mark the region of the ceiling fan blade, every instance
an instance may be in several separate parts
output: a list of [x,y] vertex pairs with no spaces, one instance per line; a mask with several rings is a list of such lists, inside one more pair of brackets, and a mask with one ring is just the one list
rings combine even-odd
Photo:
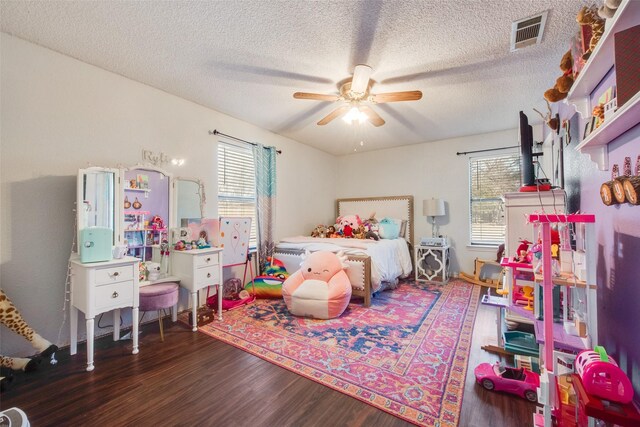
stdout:
[[368,86],[370,77],[372,73],[372,68],[367,65],[360,64],[355,67],[350,91],[357,93],[366,93]]
[[296,99],[306,99],[310,100],[329,101],[329,102],[336,101],[340,98],[338,95],[323,94],[309,93],[301,92],[297,92],[292,95]]
[[393,92],[371,95],[371,100],[376,103],[400,102],[401,101],[411,101],[420,100],[422,97],[422,92],[418,90],[414,91]]
[[364,112],[367,116],[369,120],[374,126],[378,127],[384,125],[385,123],[384,119],[379,115],[373,109],[368,106],[360,106],[360,111]]
[[316,124],[322,126],[327,124],[333,120],[347,112],[350,108],[350,106],[348,105],[344,105],[334,110],[318,122]]

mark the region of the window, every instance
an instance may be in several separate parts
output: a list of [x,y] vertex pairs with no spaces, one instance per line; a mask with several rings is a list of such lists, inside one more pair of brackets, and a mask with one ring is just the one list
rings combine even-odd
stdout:
[[220,217],[250,217],[252,220],[250,242],[250,247],[255,248],[257,240],[256,227],[256,191],[254,158],[251,146],[219,141],[218,146],[218,209]]
[[514,153],[497,156],[470,158],[469,163],[470,187],[470,223],[471,236],[470,240],[472,245],[497,245],[504,243],[505,231],[502,196],[508,192],[518,191],[520,184],[520,156]]

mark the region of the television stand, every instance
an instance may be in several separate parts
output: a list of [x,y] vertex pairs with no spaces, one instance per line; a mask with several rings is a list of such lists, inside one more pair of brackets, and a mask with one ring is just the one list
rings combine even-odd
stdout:
[[550,191],[552,187],[551,186],[551,185],[547,179],[541,179],[535,181],[535,184],[531,185],[523,185],[519,190],[519,192],[529,192],[546,191]]

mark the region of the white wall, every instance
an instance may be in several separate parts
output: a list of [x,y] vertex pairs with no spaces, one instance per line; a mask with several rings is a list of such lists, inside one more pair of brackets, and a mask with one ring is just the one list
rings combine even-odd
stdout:
[[337,197],[358,197],[404,195],[414,195],[415,236],[431,236],[431,225],[422,214],[422,200],[433,197],[445,199],[447,215],[437,219],[440,234],[449,236],[453,247],[451,270],[454,274],[460,271],[473,272],[475,258],[495,259],[496,248],[469,248],[469,192],[468,155],[456,155],[456,153],[492,148],[518,145],[518,131],[514,129],[509,130],[376,151],[352,154],[339,158],[339,186]]
[[[68,321],[63,311],[67,265],[74,229],[74,208],[77,170],[88,165],[111,167],[130,166],[142,161],[141,150],[146,149],[185,159],[184,167],[164,166],[166,170],[176,175],[203,179],[208,199],[205,214],[210,217],[217,216],[216,189],[216,138],[207,133],[213,129],[248,140],[275,146],[284,152],[278,158],[278,193],[276,238],[312,229],[317,216],[332,217],[337,177],[335,157],[212,110],[3,33],[1,37],[1,104],[0,119],[1,169],[0,222],[1,266],[0,285],[19,308],[26,320],[43,336],[59,345],[69,344]],[[2,329],[2,354],[33,355],[33,349],[19,337]],[[106,333],[107,329],[99,329],[96,334]]]

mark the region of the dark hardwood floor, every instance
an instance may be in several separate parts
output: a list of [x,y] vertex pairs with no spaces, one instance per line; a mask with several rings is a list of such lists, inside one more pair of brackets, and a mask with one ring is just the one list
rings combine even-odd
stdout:
[[[94,372],[85,372],[86,346],[80,345],[78,354],[71,357],[66,348],[57,354],[59,364],[42,366],[39,371],[27,374],[16,374],[11,387],[0,396],[0,408],[20,407],[26,413],[32,426],[131,425],[142,426],[155,425],[278,426],[389,426],[409,425],[405,421],[228,345],[165,319],[165,343],[160,342],[157,322],[143,325],[139,355],[131,355],[131,341],[112,342],[109,336],[96,341]],[[480,346],[495,335],[496,309],[480,305],[476,321],[459,426],[507,427],[530,425],[535,405],[515,396],[487,391],[474,382],[473,369],[478,363],[496,361],[498,356],[482,351]]]

